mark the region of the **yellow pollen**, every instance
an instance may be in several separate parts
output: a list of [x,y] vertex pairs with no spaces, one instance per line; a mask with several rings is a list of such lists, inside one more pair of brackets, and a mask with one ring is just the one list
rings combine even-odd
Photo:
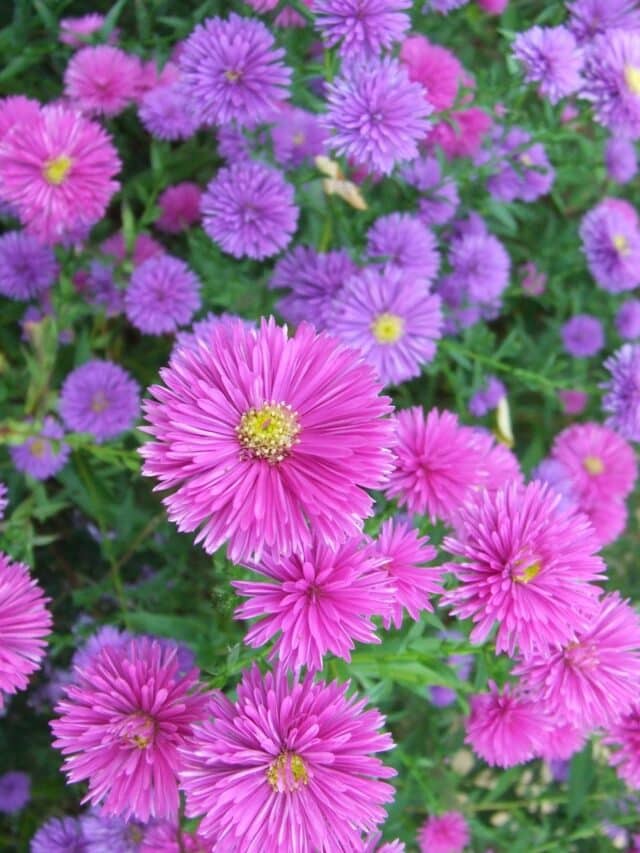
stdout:
[[632,65],[626,65],[624,71],[625,81],[629,90],[635,95],[640,95],[640,68]]
[[72,159],[65,155],[61,155],[48,161],[44,165],[43,173],[45,178],[49,183],[57,186],[62,184],[65,180],[72,166]]
[[41,439],[35,439],[31,444],[29,449],[32,455],[38,458],[42,458],[45,454],[46,450],[46,446],[45,442]]
[[514,576],[514,580],[520,583],[527,584],[537,576],[541,570],[542,567],[540,561],[536,561],[528,566],[519,574]]
[[292,138],[293,143],[296,145],[301,145],[305,142],[305,137],[304,133],[300,132],[294,134]]
[[102,391],[98,391],[93,397],[91,404],[91,410],[96,413],[99,413],[105,410],[108,406],[109,402],[105,395]]
[[404,331],[404,320],[399,316],[389,313],[383,313],[374,320],[371,325],[372,332],[377,342],[385,345],[395,343],[402,338]]
[[604,464],[601,458],[594,456],[587,456],[583,461],[583,466],[588,473],[592,475],[599,475],[603,473],[604,469]]
[[295,442],[300,431],[296,415],[288,404],[271,402],[265,404],[259,409],[253,408],[244,413],[235,431],[242,446],[249,454],[255,458],[263,459],[273,464],[282,461]]
[[618,253],[622,255],[626,255],[629,250],[629,245],[625,235],[618,234],[613,236],[612,241],[615,248]]
[[267,780],[275,793],[290,793],[299,789],[301,785],[306,785],[309,780],[307,768],[301,756],[296,753],[286,752],[281,752],[275,760],[266,771]]
[[223,73],[225,77],[229,82],[233,83],[237,82],[241,78],[242,74],[240,71],[234,70],[228,70]]
[[531,167],[534,165],[533,162],[532,158],[528,154],[524,153],[520,155],[520,161],[523,165],[527,167]]

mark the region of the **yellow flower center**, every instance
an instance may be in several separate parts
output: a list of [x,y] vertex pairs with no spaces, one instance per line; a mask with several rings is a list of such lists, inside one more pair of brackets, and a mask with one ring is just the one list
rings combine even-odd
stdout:
[[273,464],[282,461],[295,442],[300,431],[296,415],[288,404],[282,403],[272,403],[265,404],[259,409],[253,408],[244,413],[236,430],[239,441],[245,450],[254,458],[263,459]]
[[45,178],[49,183],[57,186],[62,184],[65,180],[72,166],[73,160],[64,154],[59,156],[46,162],[43,169],[43,173]]
[[283,751],[279,755],[266,771],[267,780],[275,793],[290,793],[299,789],[301,785],[306,785],[309,780],[308,770],[301,756],[296,753]]
[[629,250],[629,245],[627,240],[625,236],[621,234],[613,235],[612,242],[617,252],[622,255],[626,255]]
[[604,469],[604,463],[600,457],[588,455],[583,461],[583,465],[586,471],[591,475],[599,475],[603,473]]
[[240,71],[230,69],[224,72],[224,76],[229,82],[234,83],[238,81],[241,78],[242,74]]
[[640,68],[632,65],[627,65],[624,69],[624,73],[625,81],[629,90],[635,95],[640,95]]
[[540,561],[535,561],[524,569],[520,574],[514,575],[514,581],[521,583],[526,584],[533,580],[538,575],[542,568]]
[[91,410],[96,413],[102,412],[109,406],[109,402],[103,391],[98,391],[92,398],[91,406]]
[[29,448],[32,455],[38,458],[42,458],[45,454],[46,450],[46,443],[41,439],[36,439],[32,441]]
[[129,715],[121,725],[119,734],[123,741],[136,747],[141,750],[145,749],[154,741],[156,725],[154,719],[147,713],[140,711]]
[[383,313],[374,320],[371,325],[372,332],[377,342],[384,345],[396,343],[403,336],[404,330],[404,320],[399,316],[389,313]]
[[524,153],[520,155],[520,161],[524,166],[529,167],[529,168],[533,166],[533,161],[531,157],[526,153]]
[[294,134],[292,138],[293,143],[296,145],[301,145],[305,142],[305,137],[304,133],[300,132]]

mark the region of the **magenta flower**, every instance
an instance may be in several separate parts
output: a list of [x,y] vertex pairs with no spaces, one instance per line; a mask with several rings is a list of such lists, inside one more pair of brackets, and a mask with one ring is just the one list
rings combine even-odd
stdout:
[[605,564],[595,553],[600,547],[593,529],[585,517],[571,509],[561,510],[558,506],[561,497],[537,481],[524,487],[512,484],[494,494],[487,491],[470,497],[458,516],[455,537],[447,537],[443,544],[450,553],[461,556],[465,562],[448,564],[446,568],[458,578],[461,585],[445,594],[444,600],[452,606],[452,613],[462,619],[472,618],[475,626],[470,636],[473,643],[484,642],[497,621],[496,651],[514,655],[517,648],[524,657],[545,653],[556,644],[574,641],[577,631],[585,627],[598,606],[597,599],[601,591],[594,583],[604,578]]
[[450,108],[455,104],[459,85],[462,80],[464,72],[460,62],[454,54],[443,46],[431,43],[424,35],[414,35],[404,40],[400,53],[400,59],[407,68],[409,79],[422,85],[426,99],[436,113]]
[[[569,723],[561,722],[546,732],[544,739],[536,755],[549,762],[569,760],[572,756],[583,748],[586,737],[586,732]],[[554,722],[552,718],[550,722],[552,726]]]
[[436,816],[431,816],[425,821],[418,834],[418,843],[421,853],[461,853],[470,842],[470,834],[467,822],[460,812],[452,811]]
[[587,626],[577,631],[575,637],[550,652],[536,654],[516,667],[513,672],[521,676],[523,684],[555,720],[568,722],[577,727],[588,729],[611,724],[628,711],[637,697],[640,686],[640,619],[634,609],[615,592],[603,597]]
[[186,229],[198,221],[200,214],[201,191],[197,184],[190,182],[183,182],[166,188],[158,198],[158,206],[161,211],[160,216],[156,219],[155,226],[164,232],[172,234],[178,233]]
[[612,753],[609,759],[609,763],[616,768],[618,776],[632,788],[636,789],[640,788],[640,706],[635,702],[627,712],[619,717],[616,722],[609,726],[603,741],[607,746],[616,748]]
[[488,474],[484,458],[486,451],[480,447],[472,430],[458,424],[457,416],[450,412],[433,409],[426,416],[422,408],[414,407],[399,412],[396,418],[395,468],[390,478],[386,493],[388,498],[397,498],[400,507],[406,506],[410,512],[428,515],[434,523],[438,518],[450,523],[470,491],[486,482]]
[[330,47],[340,44],[339,53],[347,59],[369,57],[375,57],[384,50],[388,50],[405,35],[411,24],[410,16],[404,11],[411,8],[411,0],[314,0],[313,11],[316,17],[315,26],[320,32],[326,45]]
[[134,100],[141,71],[141,61],[136,57],[128,54],[118,48],[106,45],[84,47],[72,56],[64,73],[65,94],[72,106],[89,115],[101,115],[112,117],[120,113]]
[[36,580],[31,579],[27,565],[12,561],[8,556],[0,551],[0,709],[4,703],[4,694],[11,695],[27,687],[29,676],[38,670],[44,657],[46,644],[45,637],[50,633],[52,618],[46,606],[48,602]]
[[229,558],[237,563],[268,548],[284,556],[301,550],[310,540],[309,527],[325,545],[336,545],[360,532],[363,518],[371,514],[372,498],[362,489],[380,487],[391,468],[392,421],[381,418],[390,412],[389,399],[378,395],[380,388],[372,369],[353,351],[302,323],[292,338],[270,318],[256,331],[248,329],[240,321],[221,323],[211,331],[207,348],[179,349],[161,375],[165,385],[150,388],[153,399],[145,403],[148,426],[144,429],[155,438],[140,449],[145,461],[143,474],[159,478],[159,488],[176,490],[163,501],[182,532],[201,528],[197,538],[210,554],[227,541]]
[[285,52],[282,48],[274,48],[274,38],[266,26],[258,20],[244,18],[232,13],[226,21],[218,17],[208,19],[196,27],[184,44],[179,59],[181,84],[194,113],[207,125],[224,125],[234,121],[241,125],[253,126],[273,117],[281,102],[287,99],[291,72],[282,62]]
[[513,44],[513,52],[524,68],[524,78],[526,82],[539,84],[539,93],[554,104],[563,98],[577,91],[581,85],[580,71],[582,66],[583,56],[572,32],[564,26],[550,27],[535,26],[530,29],[517,35]]
[[371,259],[378,258],[384,261],[386,268],[394,269],[430,283],[436,277],[440,264],[440,260],[435,235],[420,220],[408,214],[392,213],[377,219],[367,233],[367,254]]
[[640,138],[640,38],[637,32],[625,29],[612,29],[596,37],[587,52],[583,71],[584,81],[580,96],[592,102],[596,120],[614,133],[634,139]]
[[98,124],[63,106],[48,106],[42,108],[37,119],[19,124],[0,142],[0,193],[3,199],[16,207],[21,220],[30,232],[48,244],[58,242],[77,229],[87,229],[101,219],[112,196],[119,186],[113,178],[120,168],[120,160],[109,136]]
[[122,230],[113,234],[101,243],[100,250],[103,254],[110,256],[119,262],[130,260],[134,267],[138,266],[150,258],[165,253],[164,247],[148,234],[142,232],[137,235],[132,245],[127,247]]
[[55,706],[58,717],[50,724],[55,736],[54,746],[66,757],[63,767],[71,784],[88,779],[89,790],[83,801],[102,806],[102,814],[136,818],[145,821],[152,817],[176,819],[179,805],[177,774],[183,763],[178,750],[192,735],[192,725],[206,717],[207,697],[197,692],[198,670],[194,669],[183,676],[178,676],[177,647],[163,646],[147,637],[132,639],[126,647],[107,646],[83,669],[76,670],[76,681],[66,688],[66,696]]
[[13,95],[0,99],[0,140],[4,139],[9,132],[18,124],[24,124],[38,120],[41,106],[39,102],[33,99],[20,95]]
[[124,297],[125,311],[129,322],[141,332],[151,335],[158,335],[175,332],[180,327],[188,324],[201,305],[200,292],[200,281],[183,260],[165,254],[150,258],[138,266],[134,271]]
[[379,570],[380,561],[366,542],[360,538],[350,540],[335,550],[315,541],[298,556],[285,557],[265,553],[260,563],[250,567],[269,582],[239,581],[231,583],[240,595],[249,599],[236,610],[235,617],[239,619],[259,618],[246,635],[245,642],[252,647],[260,647],[278,634],[269,660],[278,659],[285,668],[296,669],[306,665],[309,670],[322,669],[324,656],[329,652],[348,661],[357,641],[365,643],[380,643],[371,616],[385,614],[392,605],[392,593],[385,572]]
[[429,597],[443,592],[441,584],[442,572],[439,566],[424,566],[437,556],[437,550],[429,542],[428,537],[420,537],[415,529],[405,523],[390,518],[381,525],[378,537],[374,542],[373,553],[384,561],[380,568],[387,575],[389,584],[393,590],[393,602],[384,615],[384,628],[389,629],[392,623],[397,628],[401,627],[404,609],[415,622],[419,619],[422,611],[432,612],[434,608]]
[[392,737],[379,731],[385,719],[375,710],[365,710],[365,701],[354,694],[347,698],[348,684],[314,682],[312,676],[290,679],[283,669],[262,676],[256,665],[244,673],[234,704],[221,694],[215,695],[210,704],[211,719],[196,728],[194,742],[184,747],[181,780],[187,803],[187,817],[202,817],[199,827],[202,836],[222,849],[261,850],[277,853],[294,850],[360,850],[362,833],[375,830],[386,817],[384,805],[393,799],[393,788],[384,780],[396,774],[394,770],[385,766],[375,753],[392,749]]
[[79,17],[67,18],[61,19],[59,23],[60,27],[59,41],[72,47],[80,47],[84,45],[91,36],[102,28],[106,20],[104,15],[97,13],[89,13]]

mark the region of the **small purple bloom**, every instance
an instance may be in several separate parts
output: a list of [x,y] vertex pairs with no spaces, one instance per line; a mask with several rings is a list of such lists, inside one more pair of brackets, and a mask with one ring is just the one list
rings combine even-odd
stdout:
[[151,257],[135,269],[125,295],[125,310],[128,319],[138,330],[146,334],[158,335],[176,332],[177,328],[188,324],[200,306],[200,282],[184,261],[166,254]]
[[0,812],[7,814],[12,814],[17,812],[24,808],[31,798],[31,780],[29,775],[20,771],[10,771],[0,776]]
[[234,123],[230,123],[216,129],[216,134],[218,153],[223,159],[229,163],[246,160],[250,159],[251,151],[251,147],[249,142],[242,129]]
[[74,276],[73,281],[76,288],[87,300],[91,304],[104,309],[107,316],[112,317],[121,314],[124,310],[124,291],[117,286],[114,276],[114,270],[112,264],[95,260],[90,263],[88,270],[81,270]]
[[132,639],[132,635],[126,631],[123,631],[111,625],[104,625],[88,638],[85,643],[77,648],[72,659],[72,666],[74,670],[86,668],[101,650],[106,647],[116,647],[123,646]]
[[64,467],[70,454],[70,447],[63,441],[64,431],[58,422],[52,417],[48,416],[44,420],[42,428],[38,434],[29,437],[22,444],[10,446],[10,453],[14,468],[39,480],[44,480],[55,475]]
[[621,304],[616,314],[615,322],[618,333],[623,339],[630,340],[634,340],[640,337],[640,300],[636,299],[629,299]]
[[325,44],[330,47],[340,44],[340,54],[348,59],[378,56],[383,50],[389,50],[404,37],[411,24],[410,16],[404,11],[411,8],[411,0],[314,0],[313,11],[316,17],[315,26],[321,33]]
[[[128,821],[119,817],[109,816],[102,816],[97,812],[81,816],[80,820],[84,836],[87,843],[87,853],[139,853],[147,848],[143,846],[146,824],[134,819]],[[176,853],[180,850],[176,844]]]
[[604,156],[605,164],[609,178],[614,181],[620,184],[628,183],[637,173],[637,157],[634,143],[630,140],[623,137],[612,136],[606,141]]
[[603,364],[612,376],[602,386],[606,392],[602,403],[604,411],[610,414],[606,423],[626,438],[633,441],[640,441],[640,345],[632,344],[625,344],[609,358]]
[[31,842],[31,853],[89,853],[88,847],[80,820],[69,817],[53,818],[44,823],[36,833]]
[[283,106],[271,130],[274,156],[277,162],[285,167],[296,167],[324,152],[327,133],[320,123],[318,115],[296,107]]
[[553,104],[578,90],[581,84],[580,71],[583,59],[582,52],[570,30],[562,26],[554,27],[545,27],[535,26],[530,29],[517,35],[513,45],[513,53],[523,66],[525,81],[539,84],[539,93]]
[[382,259],[388,269],[394,269],[430,283],[437,274],[440,264],[437,242],[433,234],[420,220],[405,213],[391,213],[376,220],[367,233],[367,253],[370,259]]
[[583,73],[585,81],[580,96],[592,102],[596,120],[613,132],[634,139],[640,138],[640,32],[615,29],[606,32],[595,39],[587,53]]
[[640,231],[636,214],[632,207],[625,202],[617,199],[605,199],[585,215],[580,226],[580,236],[582,240],[582,248],[587,260],[589,269],[599,286],[612,293],[616,293],[632,289],[640,283]]
[[5,512],[8,505],[8,490],[6,484],[0,481],[0,521],[4,518]]
[[185,92],[178,81],[169,85],[159,86],[154,88],[145,94],[140,104],[139,111],[140,119],[148,132],[158,139],[170,141],[186,140],[193,136],[197,131],[200,125],[200,118],[197,110],[194,110]]
[[532,202],[549,192],[555,179],[555,172],[548,159],[544,147],[539,143],[531,143],[531,135],[520,127],[514,127],[498,136],[495,142],[494,154],[497,158],[497,171],[487,179],[487,188],[494,197],[501,201],[510,202],[518,199],[528,202]]
[[483,304],[493,302],[500,297],[509,283],[510,267],[510,258],[503,245],[496,237],[487,232],[471,230],[456,237],[451,241],[449,260],[452,270],[452,276],[463,290],[470,302]]
[[424,13],[431,11],[442,14],[446,14],[467,4],[469,0],[426,0],[423,10]]
[[613,29],[636,30],[640,29],[640,11],[637,7],[636,0],[576,0],[566,5],[569,16],[568,25],[580,42],[589,42],[596,36]]
[[602,349],[605,343],[602,323],[596,317],[585,314],[580,314],[574,316],[563,325],[561,330],[563,343],[566,352],[576,358],[589,357],[594,355]]
[[476,417],[483,417],[491,411],[496,408],[500,400],[506,396],[506,389],[503,383],[495,376],[489,375],[486,379],[484,387],[475,392],[471,398],[468,406],[470,413]]
[[22,231],[13,231],[0,236],[0,295],[17,300],[29,300],[41,294],[53,285],[60,272],[52,248],[42,245],[34,236]]
[[420,193],[418,216],[426,225],[441,225],[450,221],[455,214],[459,205],[459,197],[456,182],[452,177],[444,177],[438,159],[432,156],[417,158],[402,169],[402,178],[409,184],[417,189]]

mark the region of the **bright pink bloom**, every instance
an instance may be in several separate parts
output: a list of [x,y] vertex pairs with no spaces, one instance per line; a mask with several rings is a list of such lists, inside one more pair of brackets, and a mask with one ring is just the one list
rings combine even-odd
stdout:
[[442,545],[449,551],[464,558],[464,563],[449,563],[446,568],[455,574],[460,582],[459,586],[445,594],[444,600],[453,606],[452,613],[462,619],[472,618],[475,624],[470,636],[473,643],[483,642],[497,621],[496,651],[513,655],[517,647],[524,657],[547,651],[555,644],[574,641],[577,630],[585,627],[598,606],[597,599],[601,591],[594,583],[604,578],[605,564],[595,553],[600,546],[587,519],[572,509],[559,509],[560,496],[536,480],[524,488],[514,483],[494,494],[487,491],[473,496],[459,512],[455,537],[447,537]]
[[603,741],[607,746],[618,747],[612,754],[609,760],[611,765],[615,767],[619,777],[625,781],[629,786],[636,789],[640,788],[640,706],[637,702],[632,705],[630,709],[613,724],[609,728]]
[[149,389],[155,400],[146,401],[147,431],[155,438],[140,449],[145,461],[143,472],[160,480],[158,488],[176,490],[163,500],[181,532],[200,529],[197,539],[210,554],[227,541],[229,558],[237,563],[270,548],[282,556],[301,551],[310,540],[310,528],[323,544],[336,545],[361,531],[363,518],[371,514],[373,500],[363,489],[382,486],[391,468],[392,422],[382,417],[391,411],[389,398],[378,396],[380,389],[373,370],[356,353],[325,334],[316,334],[312,326],[302,322],[292,337],[271,318],[257,330],[249,329],[240,321],[221,323],[211,331],[207,348],[179,349],[161,375],[165,384]]
[[522,677],[523,683],[556,721],[566,721],[580,728],[588,729],[612,724],[630,709],[640,690],[640,618],[628,602],[621,600],[618,592],[603,596],[596,613],[587,628],[578,632],[576,638],[550,653],[538,654],[518,666],[514,672]]
[[473,429],[460,426],[456,415],[448,411],[440,412],[434,408],[426,415],[421,407],[400,411],[396,418],[397,445],[395,449],[395,468],[390,478],[386,493],[389,498],[397,498],[399,506],[406,506],[410,512],[428,514],[434,523],[438,519],[451,522],[470,490],[484,483],[488,476],[485,461],[485,451],[480,447]]
[[588,393],[575,389],[564,389],[558,391],[558,397],[563,408],[564,413],[570,415],[580,414],[584,409],[588,401]]
[[202,193],[198,185],[191,182],[183,182],[166,188],[158,199],[158,205],[162,211],[155,223],[156,227],[166,233],[179,233],[198,221],[200,217],[200,202]]
[[380,561],[367,544],[359,537],[348,542],[334,550],[317,542],[310,546],[299,556],[283,557],[277,554],[265,554],[260,563],[250,567],[270,582],[240,581],[231,583],[239,594],[249,599],[236,610],[235,617],[241,619],[258,618],[245,637],[245,642],[252,647],[260,647],[279,634],[269,659],[278,658],[283,666],[291,669],[306,666],[310,670],[320,670],[323,665],[323,658],[328,652],[349,661],[355,640],[365,643],[380,643],[370,617],[386,613],[392,605],[392,589],[388,583],[386,574],[378,569]]
[[[547,761],[564,761],[568,760],[583,748],[586,737],[585,731],[577,728],[570,723],[561,723],[556,725],[546,733],[537,755]],[[549,723],[554,723],[552,718]]]
[[[105,22],[105,16],[98,13],[90,13],[80,17],[67,18],[59,20],[60,28],[59,41],[72,47],[80,47],[87,43],[88,39],[96,32],[101,29]],[[117,40],[117,34],[114,30],[109,38],[112,40]]]
[[420,829],[417,840],[421,853],[460,853],[469,844],[470,834],[467,822],[461,812],[451,811],[438,816],[430,816]]
[[188,817],[202,817],[198,831],[221,850],[309,853],[313,850],[361,850],[361,833],[373,831],[386,817],[384,805],[393,799],[393,786],[380,780],[396,775],[394,770],[386,766],[374,754],[394,747],[390,736],[379,731],[385,719],[375,710],[365,710],[365,699],[346,695],[349,684],[315,682],[310,674],[304,680],[290,679],[283,669],[262,676],[256,665],[244,673],[234,704],[219,692],[210,703],[211,720],[196,728],[194,742],[183,748],[184,769],[180,775],[187,802],[186,813]]
[[524,484],[524,477],[517,457],[508,447],[497,441],[490,432],[479,427],[471,429],[475,436],[476,447],[480,449],[484,456],[484,464],[486,471],[486,478],[483,483],[484,487],[492,493],[504,488],[511,483]]
[[471,157],[476,154],[482,143],[483,139],[492,126],[491,116],[479,107],[471,107],[467,109],[450,113],[446,121],[442,121],[435,126],[428,139],[429,145],[439,145],[448,159]]
[[120,186],[113,178],[122,166],[109,135],[96,123],[65,107],[49,106],[42,108],[37,119],[18,125],[0,141],[0,194],[3,199],[14,205],[28,230],[48,244],[58,242],[77,228],[88,228],[101,219],[113,194]]
[[470,701],[471,713],[466,722],[466,743],[490,765],[505,768],[527,762],[538,754],[544,743],[551,725],[537,702],[520,693],[513,685],[506,684],[501,692],[493,682],[489,682],[489,692],[472,696]]
[[579,506],[579,508],[589,520],[593,527],[601,548],[616,540],[624,531],[627,525],[628,515],[626,504],[623,499],[613,499]]
[[431,43],[424,35],[415,35],[404,40],[400,52],[400,59],[407,69],[410,80],[418,82],[423,86],[426,99],[436,112],[450,109],[455,102],[463,69],[457,57],[449,50],[439,45]]
[[0,709],[3,705],[3,694],[13,694],[27,687],[28,677],[40,667],[47,643],[44,638],[50,633],[52,621],[42,589],[30,575],[27,565],[13,561],[5,554],[0,551]]
[[106,45],[84,47],[72,56],[64,73],[65,93],[72,105],[88,115],[101,115],[112,117],[123,111],[135,98],[142,65],[138,58],[126,53],[118,48]]
[[179,805],[177,774],[183,763],[178,750],[191,737],[193,724],[206,717],[207,697],[196,692],[198,669],[193,669],[181,677],[178,673],[177,647],[169,644],[163,645],[146,637],[132,639],[126,646],[105,646],[86,667],[75,669],[75,682],[66,688],[66,695],[55,708],[59,716],[50,724],[56,738],[54,744],[66,757],[63,769],[67,772],[69,784],[88,779],[89,790],[83,801],[102,806],[102,813],[147,821],[151,818],[176,819]]
[[18,125],[37,121],[40,113],[40,104],[36,101],[21,95],[14,95],[0,99],[0,141],[4,138],[8,132]]
[[418,621],[421,611],[434,611],[430,596],[442,593],[441,579],[442,571],[438,566],[426,567],[424,564],[433,560],[437,555],[437,550],[429,542],[428,537],[420,537],[415,529],[406,524],[389,518],[381,525],[378,538],[374,544],[374,553],[385,561],[381,568],[388,576],[388,581],[393,590],[393,603],[384,616],[384,626],[388,629],[393,622],[396,628],[401,628],[404,608],[412,619]]

